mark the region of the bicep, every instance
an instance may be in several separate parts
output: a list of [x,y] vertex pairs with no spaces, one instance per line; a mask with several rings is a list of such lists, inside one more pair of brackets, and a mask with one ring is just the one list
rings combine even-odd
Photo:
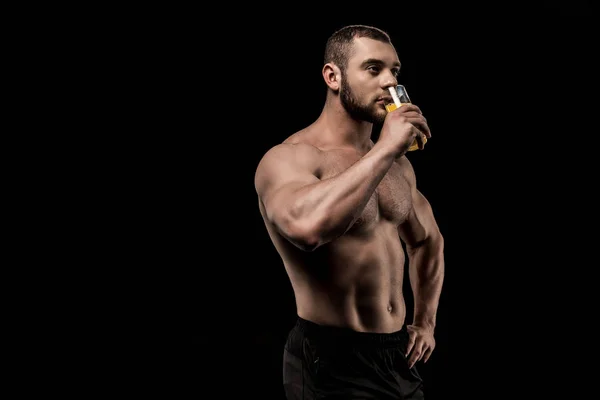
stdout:
[[293,203],[293,196],[299,189],[305,186],[319,181],[311,169],[310,154],[306,154],[306,150],[302,149],[296,149],[292,146],[288,145],[279,145],[266,153],[258,165],[255,177],[255,186],[259,199],[266,211],[269,219],[273,219],[273,214],[282,210]]

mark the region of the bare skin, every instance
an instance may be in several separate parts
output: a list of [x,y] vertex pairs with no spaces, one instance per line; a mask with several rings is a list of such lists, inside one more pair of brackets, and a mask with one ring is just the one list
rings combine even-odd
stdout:
[[[408,249],[409,275],[415,301],[414,320],[407,326],[410,336],[408,353],[410,367],[419,360],[427,361],[435,346],[434,334],[436,313],[443,280],[443,240],[428,202],[417,188],[414,170],[404,154],[416,137],[423,149],[422,136],[431,137],[431,132],[419,108],[414,105],[405,105],[390,113],[386,112],[381,99],[390,95],[386,88],[397,83],[395,76],[399,69],[397,54],[391,45],[366,38],[358,38],[354,44],[355,50],[343,75],[335,64],[326,64],[323,69],[323,77],[329,89],[323,112],[315,122],[269,150],[263,157],[256,171],[255,184],[259,199],[259,208],[272,241],[280,255],[294,290],[298,316],[318,324],[350,328],[357,331],[387,333],[400,330],[405,323],[406,309],[402,291],[405,260],[402,241]],[[342,79],[356,102],[383,124],[377,144],[371,140],[372,122],[360,119],[347,110],[340,98],[340,89],[344,90]],[[374,65],[364,60],[380,60]]]

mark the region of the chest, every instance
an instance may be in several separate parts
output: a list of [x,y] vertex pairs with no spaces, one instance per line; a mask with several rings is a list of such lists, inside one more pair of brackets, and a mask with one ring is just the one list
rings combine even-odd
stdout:
[[[412,208],[411,188],[403,173],[402,168],[397,164],[393,164],[370,197],[366,205],[352,227],[353,230],[366,228],[384,219],[398,225],[406,220]],[[360,159],[360,155],[329,155],[324,161],[320,173],[321,180],[338,175],[350,167]]]

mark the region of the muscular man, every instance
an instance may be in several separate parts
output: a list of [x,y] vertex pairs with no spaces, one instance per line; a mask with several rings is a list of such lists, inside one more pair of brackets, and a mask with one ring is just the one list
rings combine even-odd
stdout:
[[[321,115],[311,124],[267,151],[257,167],[255,182],[260,211],[273,244],[281,256],[295,294],[298,318],[285,344],[283,370],[285,391],[289,399],[423,399],[422,379],[414,366],[418,360],[427,361],[435,346],[434,333],[438,304],[444,276],[443,240],[428,201],[417,189],[414,170],[405,154],[415,138],[424,148],[423,137],[432,137],[426,121],[417,105],[405,105],[387,114],[383,103],[390,95],[388,87],[396,85],[401,63],[387,33],[370,26],[348,26],[334,33],[327,41],[322,75],[327,87],[327,96]],[[405,257],[401,240],[407,248],[410,283],[414,297],[414,319],[409,325],[405,321],[406,309],[402,291]],[[382,124],[376,144],[371,139],[373,124]]]

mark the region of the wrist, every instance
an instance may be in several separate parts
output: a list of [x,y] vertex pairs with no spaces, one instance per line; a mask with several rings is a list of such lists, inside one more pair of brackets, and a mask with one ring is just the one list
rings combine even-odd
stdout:
[[435,329],[435,320],[432,318],[416,316],[413,321],[413,325],[433,330]]
[[392,147],[385,144],[381,142],[376,142],[369,154],[390,162],[393,163],[397,156],[396,151]]

